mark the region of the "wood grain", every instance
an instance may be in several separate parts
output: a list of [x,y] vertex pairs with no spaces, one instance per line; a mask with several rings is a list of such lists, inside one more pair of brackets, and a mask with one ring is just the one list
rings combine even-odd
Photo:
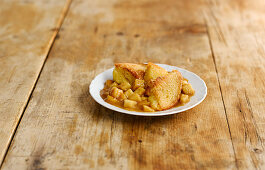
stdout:
[[248,0],[236,1],[225,1],[219,2],[214,0],[208,2],[208,8],[205,12],[213,51],[217,68],[225,108],[229,124],[236,157],[237,165],[239,169],[265,169],[265,155],[264,151],[265,129],[265,118],[264,114],[265,108],[265,58],[265,51],[264,47],[265,41],[265,1],[260,0],[252,1]]
[[66,6],[68,5],[66,0],[56,1],[49,0],[35,1],[24,0],[20,1],[16,0],[2,0],[0,3],[0,79],[0,148],[0,166],[5,154],[24,109],[44,62],[52,43],[61,24]]
[[[202,11],[204,3],[200,1],[169,0],[161,1],[153,1],[149,0],[141,1],[104,0],[92,1],[79,0],[73,2],[64,22],[62,28],[49,56],[32,96],[3,165],[3,169],[11,169],[15,167],[22,169],[157,169],[236,169],[233,146],[231,141],[213,58],[211,52],[207,31]],[[97,104],[88,93],[89,84],[96,75],[109,68],[116,62],[146,62],[148,61],[169,64],[184,68],[194,72],[204,79],[208,87],[208,95],[204,102],[190,110],[176,115],[160,117],[140,117],[126,115],[109,110]]]

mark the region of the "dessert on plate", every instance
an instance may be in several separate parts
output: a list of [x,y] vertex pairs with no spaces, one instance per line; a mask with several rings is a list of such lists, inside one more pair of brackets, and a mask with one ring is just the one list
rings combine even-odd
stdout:
[[119,63],[116,63],[113,72],[113,80],[107,80],[104,87],[101,91],[101,97],[107,102],[111,104],[128,110],[149,112],[160,111],[172,108],[178,106],[183,105],[188,102],[189,102],[190,98],[195,92],[188,80],[184,78],[179,71],[175,70],[169,72],[163,68],[150,62],[147,64]]

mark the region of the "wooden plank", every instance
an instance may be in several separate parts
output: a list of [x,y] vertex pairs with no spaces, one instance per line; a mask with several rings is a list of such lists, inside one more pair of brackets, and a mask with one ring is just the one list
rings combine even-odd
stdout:
[[36,1],[30,0],[2,0],[0,3],[0,60],[0,127],[0,166],[13,135],[27,102],[44,62],[50,48],[61,24],[65,12],[69,3],[65,0],[56,1],[48,0]]
[[238,167],[241,169],[265,169],[265,155],[264,151],[265,129],[265,80],[265,51],[264,47],[265,41],[265,1],[261,0],[250,1],[250,0],[242,1],[223,1],[220,3],[217,1],[210,1],[206,15],[212,47],[214,54],[224,102],[228,119]]
[[[21,169],[122,169],[235,169],[235,158],[227,124],[222,100],[203,16],[200,10],[201,5],[198,0],[190,2],[169,0],[161,1],[125,1],[107,0],[90,1],[80,0],[73,2],[60,31],[60,38],[56,40],[33,94],[3,165],[3,169],[9,169],[15,166]],[[147,62],[147,61],[170,64],[188,69],[198,74],[206,81],[209,94],[204,102],[195,108],[176,115],[160,117],[140,117],[126,115],[109,110],[97,104],[88,93],[89,84],[96,75],[112,66],[116,62]]]

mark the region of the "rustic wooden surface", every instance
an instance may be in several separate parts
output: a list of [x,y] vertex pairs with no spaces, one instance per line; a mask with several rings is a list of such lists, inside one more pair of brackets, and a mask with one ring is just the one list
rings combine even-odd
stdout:
[[49,0],[45,1],[11,0],[2,0],[0,3],[0,118],[0,165],[17,126],[25,108],[33,88],[44,62],[46,57],[60,26],[67,7],[66,0],[56,1]]
[[[0,39],[0,49],[5,52],[0,57],[1,74],[0,83],[1,101],[0,115],[5,115],[1,119],[1,129],[0,150],[4,154],[8,150],[1,169],[164,169],[264,169],[264,140],[265,80],[264,76],[265,60],[264,42],[265,38],[265,1],[257,0],[224,1],[206,0],[197,1],[173,0],[158,1],[144,0],[140,1],[102,0],[93,1],[73,0],[73,3],[63,1],[59,2],[49,1],[48,5],[35,9],[37,13],[45,8],[47,13],[53,8],[53,12],[44,16],[53,20],[42,25],[42,42],[34,40],[39,36],[34,25],[32,30],[34,38],[27,43],[38,43],[33,47],[28,47],[29,59],[24,58],[25,51],[16,50],[7,43],[3,44]],[[208,95],[204,102],[190,110],[176,115],[161,117],[140,117],[126,115],[109,110],[98,105],[89,95],[88,88],[91,81],[97,74],[113,66],[114,62],[146,62],[149,61],[174,65],[193,71],[204,79],[208,87]],[[50,26],[58,28],[63,20],[63,24],[55,40],[56,31],[47,31]],[[1,34],[9,38],[16,33],[11,31],[8,36],[5,29]],[[18,41],[22,44],[24,37],[19,37],[14,43]],[[9,149],[8,145],[15,131],[15,135]],[[24,70],[29,72],[26,77],[21,75]],[[55,42],[49,54],[47,54],[54,40]],[[16,20],[15,15],[8,20]],[[28,22],[20,19],[21,24]],[[0,17],[0,23],[6,24]],[[65,13],[70,4],[66,17]],[[48,56],[44,66],[45,57]],[[17,88],[22,90],[15,92]]]
[[222,96],[230,130],[232,140],[235,152],[236,164],[239,169],[265,169],[264,139],[265,139],[265,81],[265,15],[265,1],[261,0],[257,1],[245,1],[231,2],[228,0],[220,2],[214,1],[208,4],[208,10],[206,12],[207,23],[209,30],[209,35],[216,64]]

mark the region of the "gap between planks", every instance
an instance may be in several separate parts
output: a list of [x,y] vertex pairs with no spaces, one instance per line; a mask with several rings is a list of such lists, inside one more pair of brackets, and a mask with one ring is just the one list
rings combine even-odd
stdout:
[[206,31],[208,39],[211,52],[211,54],[213,61],[217,77],[219,88],[220,92],[223,105],[226,119],[227,124],[229,132],[230,138],[232,145],[234,157],[235,158],[236,168],[239,169],[237,160],[236,156],[235,151],[234,143],[233,143],[231,131],[228,119],[226,105],[225,107],[224,99],[221,86],[219,77],[218,70],[216,64],[215,55],[213,49],[211,38],[209,31],[208,25],[206,19],[204,18],[205,25],[206,27]]
[[52,48],[56,39],[56,37],[58,34],[60,30],[64,20],[69,10],[72,0],[67,0],[67,1],[62,11],[62,13],[59,19],[58,23],[55,28],[50,40],[48,43],[47,48],[46,55],[44,59],[41,67],[38,74],[36,79],[30,92],[26,102],[23,107],[21,115],[11,136],[10,137],[7,148],[6,149],[3,157],[2,160],[0,158],[0,169],[1,169],[8,152],[14,137],[17,131],[19,125],[21,121],[25,111],[27,107],[32,96],[33,92],[40,77],[42,71],[49,55]]

